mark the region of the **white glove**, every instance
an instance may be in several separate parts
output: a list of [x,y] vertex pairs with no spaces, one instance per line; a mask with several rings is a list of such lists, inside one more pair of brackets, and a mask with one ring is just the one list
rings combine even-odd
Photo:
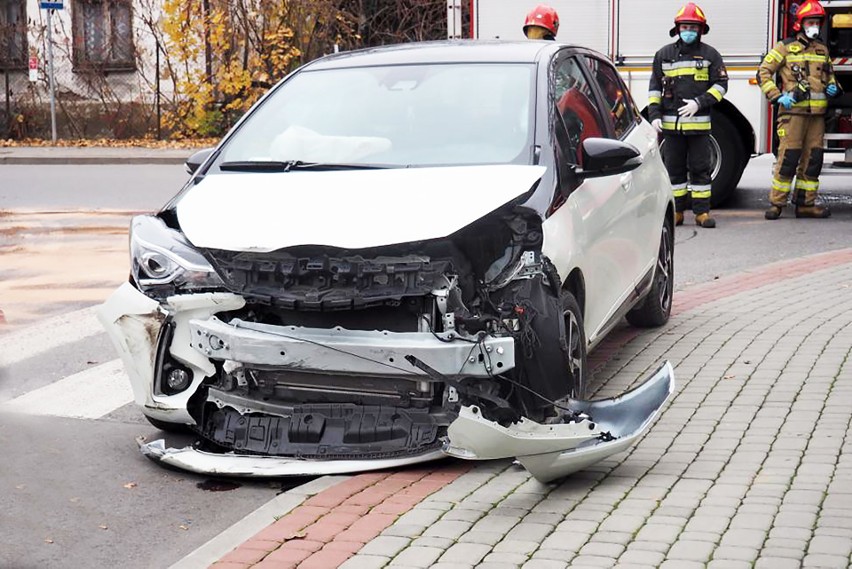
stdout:
[[651,124],[656,130],[659,133],[663,132],[662,131],[662,120],[658,118],[652,121]]
[[699,110],[699,106],[698,102],[694,99],[689,99],[684,101],[686,103],[682,106],[678,110],[679,115],[686,118],[691,117]]

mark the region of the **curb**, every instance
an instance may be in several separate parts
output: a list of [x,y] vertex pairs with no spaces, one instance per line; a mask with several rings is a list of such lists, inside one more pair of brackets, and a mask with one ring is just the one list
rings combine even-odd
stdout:
[[226,529],[173,565],[168,569],[205,569],[241,545],[313,496],[349,479],[349,476],[324,476],[280,494],[235,524]]
[[0,165],[182,165],[190,155],[185,157],[167,156],[141,156],[131,157],[109,156],[81,156],[77,157],[67,156],[46,156],[42,157],[18,156],[0,156]]

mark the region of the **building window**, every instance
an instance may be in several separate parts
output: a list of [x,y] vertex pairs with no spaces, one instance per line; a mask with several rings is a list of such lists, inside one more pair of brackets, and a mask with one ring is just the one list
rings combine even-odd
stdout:
[[74,50],[73,54],[75,70],[132,71],[136,69],[135,52],[133,40],[132,17],[132,6],[130,0],[75,0],[72,7]]
[[28,52],[27,35],[26,0],[0,0],[0,70],[8,70],[25,69],[27,65],[27,56]]

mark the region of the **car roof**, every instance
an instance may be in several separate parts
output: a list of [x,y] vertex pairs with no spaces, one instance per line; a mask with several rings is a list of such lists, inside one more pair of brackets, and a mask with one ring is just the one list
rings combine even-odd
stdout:
[[537,41],[523,40],[519,41],[499,40],[447,40],[428,42],[416,42],[364,49],[331,55],[317,60],[307,66],[311,70],[369,66],[392,65],[419,63],[454,63],[458,62],[477,63],[536,63],[544,53],[551,53],[566,46],[550,41]]

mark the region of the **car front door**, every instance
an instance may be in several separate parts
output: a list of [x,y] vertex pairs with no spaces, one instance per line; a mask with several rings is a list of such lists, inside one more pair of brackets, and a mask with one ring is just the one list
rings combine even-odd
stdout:
[[[576,267],[582,271],[585,285],[584,327],[588,341],[594,341],[613,319],[632,286],[636,262],[631,253],[621,250],[630,231],[625,225],[633,221],[628,202],[629,179],[622,175],[588,178],[577,184],[574,175],[561,176],[561,195],[557,197],[550,216],[543,224],[545,238],[544,251],[553,261],[562,275]],[[611,136],[611,128],[603,119],[598,89],[593,85],[591,76],[579,56],[559,55],[551,66],[549,106],[553,107],[551,127],[560,173],[582,167],[582,143],[586,138]]]
[[642,155],[642,166],[621,176],[621,180],[628,215],[619,229],[623,239],[619,248],[622,266],[629,269],[633,277],[633,284],[638,284],[653,268],[657,255],[661,227],[660,208],[660,187],[659,170],[655,165],[659,149],[656,132],[643,122],[626,86],[617,71],[608,61],[593,56],[583,56],[604,103],[604,119],[611,124],[613,136],[634,146]]

